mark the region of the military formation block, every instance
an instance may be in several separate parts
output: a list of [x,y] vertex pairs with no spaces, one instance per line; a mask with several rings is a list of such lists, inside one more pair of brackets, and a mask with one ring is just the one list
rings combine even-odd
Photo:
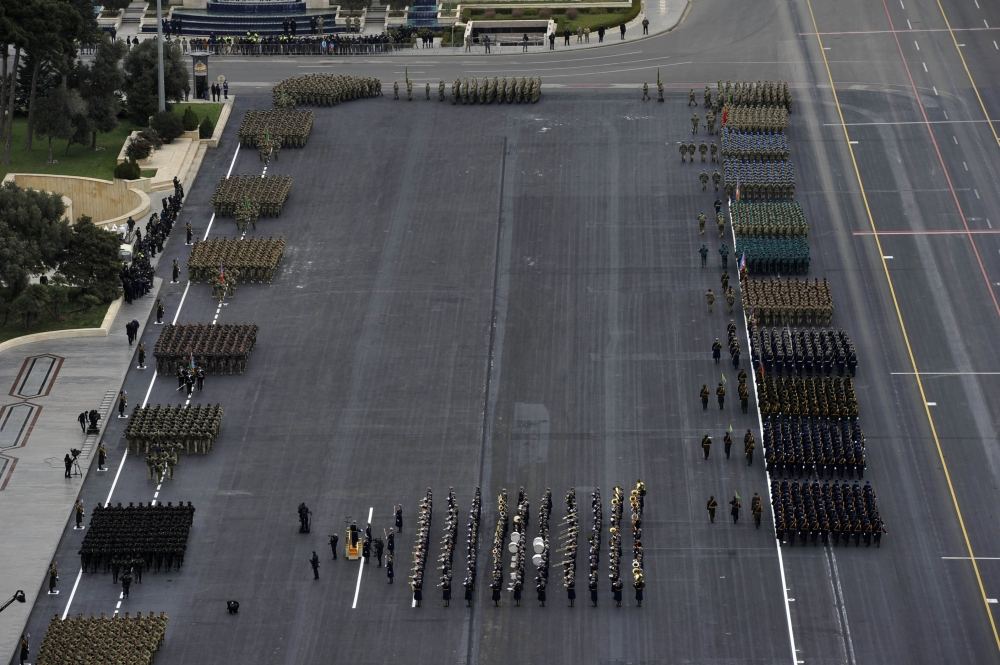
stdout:
[[63,665],[73,663],[99,663],[137,665],[151,665],[156,652],[163,643],[168,619],[164,612],[155,617],[152,613],[144,616],[141,612],[132,617],[127,613],[110,617],[85,617],[81,615],[63,620],[57,615],[51,620],[35,661],[36,665]]
[[745,254],[747,269],[754,274],[808,274],[810,262],[809,245],[807,240],[803,237],[774,238],[770,237],[750,237],[744,236],[737,238],[735,254],[741,257]]
[[868,547],[873,542],[880,547],[882,535],[886,532],[879,512],[877,498],[870,484],[830,482],[800,482],[784,480],[772,480],[770,490],[777,530],[777,536],[780,541],[793,545],[797,540],[803,544],[811,540],[813,544],[830,542],[831,538],[834,545],[848,544],[853,537],[856,547],[863,539]]
[[286,78],[274,86],[272,91],[274,106],[283,107],[294,105],[334,106],[342,102],[363,98],[380,96],[382,92],[382,84],[377,78],[321,73],[312,73]]
[[262,139],[272,137],[279,140],[281,147],[301,148],[305,145],[313,127],[314,115],[312,111],[306,110],[281,108],[266,110],[252,110],[245,112],[238,134],[240,144],[244,147],[256,148]]
[[866,467],[865,448],[865,438],[857,418],[838,419],[786,416],[766,417],[763,422],[763,440],[767,470],[773,476],[841,477],[845,475],[862,478]]
[[727,126],[722,130],[721,139],[721,153],[724,158],[733,158],[751,160],[787,160],[790,154],[789,145],[786,135],[779,131],[740,131]]
[[224,374],[243,373],[250,354],[255,346],[258,328],[257,324],[235,324],[221,325],[199,324],[180,325],[168,324],[164,328],[154,348],[154,353],[157,363],[157,371],[162,374],[173,374],[179,367],[186,367],[193,363],[211,374]]
[[268,217],[274,217],[279,215],[290,193],[293,179],[289,176],[236,175],[220,180],[211,200],[214,212],[221,216],[234,216],[241,204],[248,202],[255,205],[259,214]]
[[220,267],[238,271],[241,281],[256,283],[271,283],[282,257],[286,243],[283,238],[247,238],[242,240],[231,238],[217,238],[195,243],[187,264],[189,279],[193,282],[210,282],[218,278]]
[[728,159],[723,161],[723,177],[726,191],[731,197],[736,197],[736,188],[739,187],[739,199],[760,200],[790,199],[794,196],[795,184],[795,168],[791,161],[771,161]]
[[724,84],[719,80],[717,84],[716,105],[720,107],[724,105],[765,106],[781,107],[790,114],[792,110],[792,97],[787,81],[764,81],[748,82],[740,81],[734,82],[728,81]]
[[169,570],[179,570],[183,563],[189,531],[193,522],[194,508],[190,502],[182,505],[156,503],[124,506],[120,504],[105,507],[99,503],[92,511],[90,523],[80,550],[82,569],[87,572],[113,572],[118,566],[133,567],[141,565],[142,569],[158,571],[164,566]]
[[828,418],[854,418],[858,416],[858,406],[853,380],[849,377],[811,376],[807,377],[766,375],[762,377],[757,374],[757,393],[761,414],[765,416],[783,415],[790,416],[806,416]]
[[827,279],[815,280],[788,278],[767,278],[761,279],[747,278],[742,281],[742,294],[744,308],[754,322],[761,325],[829,325],[833,315],[833,303]]
[[791,237],[796,236],[807,237],[809,229],[804,212],[796,201],[733,201],[730,205],[730,212],[732,217],[733,229],[737,236]]
[[220,432],[223,410],[220,405],[209,405],[193,404],[187,407],[180,405],[155,405],[135,408],[124,433],[130,451],[136,453],[149,453],[152,448],[161,447],[175,449],[188,453],[204,454],[209,452]]
[[847,373],[854,377],[856,372],[857,360],[855,348],[846,332],[842,330],[826,328],[820,329],[802,328],[751,326],[750,333],[752,357],[755,371],[763,365],[766,374],[820,374],[831,375],[835,371],[840,375]]

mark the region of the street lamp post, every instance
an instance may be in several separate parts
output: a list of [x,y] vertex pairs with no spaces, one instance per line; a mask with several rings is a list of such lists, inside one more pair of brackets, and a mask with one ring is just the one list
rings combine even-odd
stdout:
[[1,606],[0,607],[0,613],[15,601],[22,603],[26,602],[24,590],[17,590],[12,597]]
[[165,111],[165,89],[164,70],[163,43],[164,39],[162,25],[162,13],[161,0],[157,0],[156,5],[157,27],[157,47],[158,69],[157,79],[158,81],[158,110],[161,112]]

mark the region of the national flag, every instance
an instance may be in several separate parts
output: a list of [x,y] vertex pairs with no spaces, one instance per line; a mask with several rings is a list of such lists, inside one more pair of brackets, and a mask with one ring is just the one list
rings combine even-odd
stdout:
[[746,255],[745,251],[741,253],[741,257],[739,263],[739,269],[741,272],[745,270],[746,266]]
[[721,382],[724,386],[725,385],[727,384],[727,380],[724,373],[722,373],[721,376]]
[[728,107],[727,107],[723,109],[721,122],[722,126],[726,126],[728,119]]
[[738,180],[735,187],[734,196],[735,199],[738,203],[740,200],[740,184],[739,180]]
[[763,362],[761,362],[759,366],[759,371],[761,380],[763,383],[765,376],[765,374]]
[[733,427],[731,423],[730,423],[727,431],[731,434],[733,431]]

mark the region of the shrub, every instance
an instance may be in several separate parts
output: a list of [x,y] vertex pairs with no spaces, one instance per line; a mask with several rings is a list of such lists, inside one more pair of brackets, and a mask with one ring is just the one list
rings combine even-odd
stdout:
[[495,9],[490,8],[492,9],[486,9],[483,15],[485,19],[491,19],[495,18],[496,14],[496,13]]
[[160,148],[163,142],[158,133],[154,129],[148,128],[140,131],[138,135],[140,137],[149,143],[154,150]]
[[565,13],[568,19],[573,20],[577,18],[578,12],[576,8],[568,8]]
[[164,143],[169,143],[183,133],[184,129],[181,118],[175,114],[169,111],[163,111],[154,115],[150,124],[152,128],[156,131]]
[[598,7],[592,7],[588,9],[591,14],[601,14],[605,12],[604,8]]
[[214,132],[214,124],[208,116],[205,116],[198,127],[199,133],[199,138],[204,139],[210,139]]
[[541,8],[538,13],[540,17],[548,19],[552,16],[552,8]]
[[129,159],[124,162],[116,166],[114,170],[114,176],[119,179],[130,180],[136,179],[140,177],[141,173],[140,167],[136,161]]
[[517,18],[521,18],[524,14],[524,9],[522,8],[513,8],[511,11],[512,17]]
[[186,108],[182,118],[183,127],[185,131],[192,131],[198,129],[199,122],[196,114],[190,106]]
[[130,140],[125,150],[125,155],[128,160],[135,162],[147,158],[152,151],[152,145],[146,140],[140,136],[137,136]]
[[470,16],[479,16],[483,15],[484,11],[482,8],[479,8],[475,7],[470,9]]

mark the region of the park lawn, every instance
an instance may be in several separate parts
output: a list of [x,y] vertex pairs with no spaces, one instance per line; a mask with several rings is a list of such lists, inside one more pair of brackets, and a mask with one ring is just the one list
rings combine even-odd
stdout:
[[10,316],[6,324],[0,325],[0,342],[25,335],[47,331],[83,328],[99,328],[109,308],[109,304],[102,304],[74,311],[75,303],[70,303],[62,314],[61,318],[57,320],[50,316],[44,316],[33,322],[31,326],[25,328],[17,317]]
[[553,10],[541,16],[538,8],[522,8],[520,16],[513,16],[511,11],[517,7],[494,9],[495,15],[487,17],[484,10],[463,5],[462,20],[466,22],[471,19],[476,20],[537,20],[541,18],[551,18],[556,21],[558,36],[562,36],[563,30],[568,30],[572,33],[576,32],[578,28],[589,28],[593,32],[602,27],[609,29],[616,28],[622,23],[626,23],[634,19],[641,10],[641,0],[633,0],[631,7],[627,9],[604,11],[597,13],[590,13],[590,8],[581,8],[575,18],[571,19],[566,16],[564,8]]
[[187,107],[191,107],[198,117],[199,122],[207,115],[211,120],[214,126],[216,126],[222,110],[223,104],[219,103],[175,103],[171,105],[171,110],[182,117]]
[[31,152],[24,151],[26,128],[26,118],[14,118],[11,148],[11,162],[8,166],[0,163],[0,180],[9,172],[52,174],[89,177],[112,180],[118,154],[127,137],[137,127],[128,120],[120,120],[118,126],[110,132],[97,134],[97,151],[91,150],[90,145],[73,144],[66,154],[66,141],[61,139],[53,140],[53,157],[57,163],[47,165],[48,149],[48,139],[43,136],[35,136]]

